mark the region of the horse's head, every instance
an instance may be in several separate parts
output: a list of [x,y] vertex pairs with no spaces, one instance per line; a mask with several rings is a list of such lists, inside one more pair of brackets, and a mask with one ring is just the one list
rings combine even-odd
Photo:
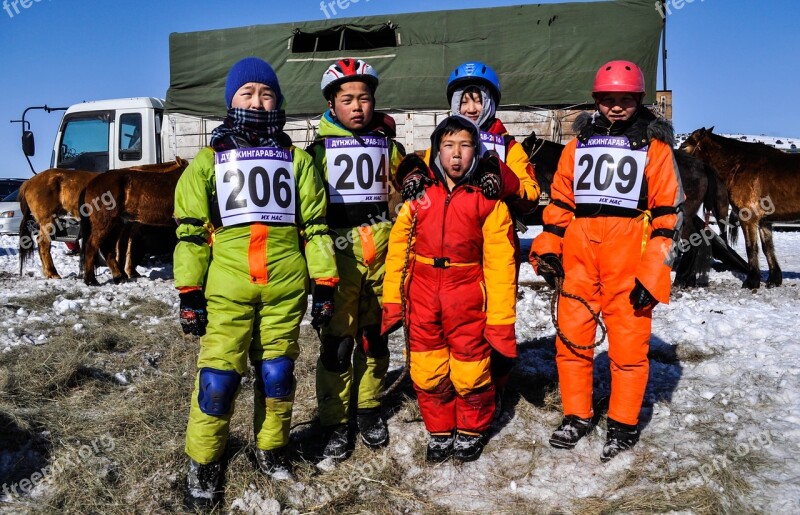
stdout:
[[680,146],[679,148],[690,154],[694,155],[699,148],[702,141],[704,139],[709,135],[713,133],[714,127],[707,129],[704,127],[694,131]]

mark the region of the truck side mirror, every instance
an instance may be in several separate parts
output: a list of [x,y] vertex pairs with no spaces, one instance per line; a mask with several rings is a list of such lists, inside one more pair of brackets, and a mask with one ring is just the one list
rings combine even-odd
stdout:
[[32,131],[23,131],[22,140],[22,147],[23,151],[26,156],[31,157],[35,155],[35,144],[34,135]]

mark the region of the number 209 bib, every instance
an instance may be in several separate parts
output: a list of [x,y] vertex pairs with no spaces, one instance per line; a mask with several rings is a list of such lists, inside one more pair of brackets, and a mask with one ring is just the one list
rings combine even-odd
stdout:
[[218,203],[223,226],[227,226],[257,222],[266,223],[270,222],[294,224],[296,215],[296,185],[293,161],[290,151],[280,148],[257,147],[240,149],[215,153],[215,171]]
[[648,147],[632,150],[628,139],[623,136],[593,136],[585,144],[579,141],[575,150],[574,189],[575,203],[615,206],[631,209],[637,209],[644,178]]
[[331,204],[346,204],[366,202],[388,202],[388,177],[389,147],[387,138],[375,136],[363,136],[360,141],[354,137],[326,138],[326,153],[328,173],[328,186]]

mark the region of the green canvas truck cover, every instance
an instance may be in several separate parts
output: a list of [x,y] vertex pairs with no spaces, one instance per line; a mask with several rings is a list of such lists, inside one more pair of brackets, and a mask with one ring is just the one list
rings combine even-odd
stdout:
[[641,65],[649,92],[655,92],[659,47],[663,21],[652,0],[621,0],[613,1],[551,4],[529,4],[516,6],[400,14],[254,26],[170,35],[170,85],[167,95],[167,110],[201,116],[225,116],[224,85],[228,70],[238,59],[255,54],[274,65],[286,99],[285,109],[291,117],[321,114],[327,106],[320,92],[320,79],[327,66],[340,57],[357,57],[367,60],[380,73],[381,83],[376,97],[381,110],[443,109],[447,106],[445,91],[448,76],[458,64],[471,60],[484,61],[497,71],[502,82],[502,106],[569,106],[589,101],[594,74],[600,65],[612,59],[628,59]]

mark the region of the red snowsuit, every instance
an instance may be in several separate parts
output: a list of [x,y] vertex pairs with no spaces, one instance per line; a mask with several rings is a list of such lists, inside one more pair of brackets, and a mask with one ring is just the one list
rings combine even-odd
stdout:
[[[562,256],[565,275],[563,289],[584,299],[602,316],[607,328],[612,383],[608,418],[624,424],[637,424],[649,373],[648,354],[652,309],[634,311],[629,296],[637,279],[658,302],[669,303],[670,273],[674,252],[674,235],[682,220],[683,192],[670,145],[649,137],[654,123],[652,115],[640,115],[640,121],[624,134],[616,136],[602,135],[590,125],[565,147],[552,186],[552,202],[544,211],[544,232],[535,239],[531,251],[531,263],[537,268],[535,257],[550,253]],[[557,362],[564,414],[592,418],[593,350],[580,350],[569,347],[557,337]],[[557,317],[562,331],[576,345],[587,346],[595,340],[596,324],[585,307],[576,301],[561,296]]]
[[507,206],[502,202],[486,199],[479,188],[467,184],[468,176],[449,191],[441,173],[432,165],[438,182],[426,190],[426,196],[419,200],[406,202],[391,232],[384,284],[383,333],[387,332],[401,323],[400,285],[413,215],[417,217],[415,237],[405,286],[411,355],[411,373],[424,423],[430,433],[446,433],[456,429],[466,432],[482,433],[489,428],[495,409],[495,390],[490,373],[491,348],[510,358],[516,357],[515,321],[516,281],[512,223]]

